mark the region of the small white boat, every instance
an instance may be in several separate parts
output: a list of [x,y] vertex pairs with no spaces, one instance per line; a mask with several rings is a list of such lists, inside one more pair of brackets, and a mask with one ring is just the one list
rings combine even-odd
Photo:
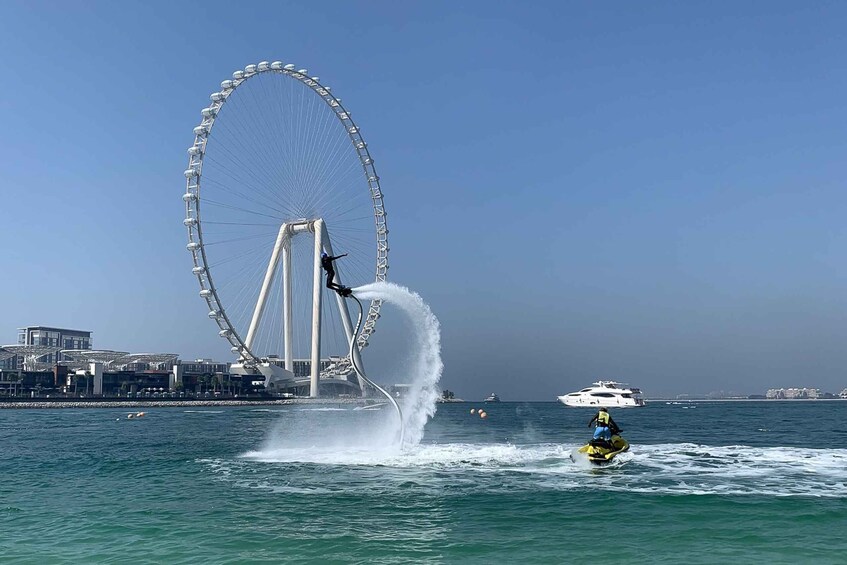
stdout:
[[500,402],[500,400],[499,396],[495,393],[491,393],[491,395],[490,395],[484,399],[484,402],[489,403],[495,403]]
[[585,388],[580,391],[558,396],[558,400],[567,406],[576,407],[617,407],[621,408],[630,407],[643,407],[646,403],[639,388],[632,388],[623,383],[602,380],[594,383],[592,387]]

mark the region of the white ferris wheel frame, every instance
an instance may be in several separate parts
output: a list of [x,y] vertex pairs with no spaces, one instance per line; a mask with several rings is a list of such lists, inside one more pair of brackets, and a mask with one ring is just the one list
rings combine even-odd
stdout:
[[[221,90],[210,95],[211,104],[201,110],[202,122],[194,128],[195,139],[193,145],[188,149],[189,161],[185,171],[186,191],[183,197],[186,209],[184,224],[188,229],[188,242],[187,249],[191,252],[194,265],[192,272],[198,279],[201,297],[205,299],[210,310],[208,315],[220,327],[219,335],[230,342],[232,352],[238,354],[240,362],[257,366],[263,360],[252,352],[247,336],[242,337],[230,321],[223,303],[220,299],[209,268],[204,244],[200,208],[202,200],[200,195],[203,160],[207,143],[217,116],[229,96],[244,82],[263,73],[277,73],[298,81],[308,87],[330,107],[344,127],[358,156],[366,179],[373,205],[376,240],[375,282],[385,281],[388,268],[388,232],[384,202],[378,176],[366,142],[341,101],[330,92],[330,88],[320,83],[318,77],[309,77],[307,69],[295,70],[297,66],[277,61],[271,62],[263,61],[234,72],[231,80],[224,80],[221,84]],[[367,346],[378,319],[382,300],[372,300],[367,315],[357,339],[358,351]]]

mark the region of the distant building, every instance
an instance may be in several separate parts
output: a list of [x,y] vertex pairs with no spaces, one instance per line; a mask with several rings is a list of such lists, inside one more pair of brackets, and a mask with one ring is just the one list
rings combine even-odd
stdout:
[[393,397],[398,398],[405,398],[409,393],[411,389],[411,385],[407,384],[394,384],[389,387],[389,392]]
[[[78,330],[43,326],[32,326],[18,329],[18,345],[35,345],[51,347],[58,349],[92,349],[91,331]],[[51,364],[65,360],[64,355],[50,353],[39,358],[35,361]],[[24,362],[20,355],[18,361],[19,367]]]
[[765,395],[767,399],[818,399],[824,397],[820,389],[814,388],[807,388],[791,388],[769,389]]
[[[207,373],[211,374],[218,373],[227,373],[231,367],[229,363],[214,361],[210,359],[198,359],[194,361],[180,361],[186,373],[193,373],[200,374]],[[292,359],[293,368],[292,372],[299,377],[308,377],[311,372],[311,359]],[[263,360],[281,367],[285,368],[285,360],[275,355],[270,355]],[[326,371],[338,359],[325,358],[320,360],[320,371]]]
[[[252,373],[245,382],[240,373],[231,374],[232,364],[208,359],[180,361],[176,353],[132,353],[121,351],[93,349],[92,331],[45,326],[19,327],[17,344],[0,345],[0,395],[20,396],[49,394],[68,396],[131,396],[137,394],[208,394],[252,394],[263,386],[264,376]],[[320,358],[321,388],[327,396],[359,393],[359,385],[350,363],[342,357]],[[295,379],[288,389],[305,396],[310,393],[311,359],[291,359]],[[286,361],[272,354],[261,360],[283,367]]]
[[212,375],[218,373],[229,374],[229,364],[225,362],[220,362],[209,359],[197,359],[193,361],[183,361],[179,362],[182,368],[183,374],[204,375],[202,374]]
[[[4,351],[0,351],[0,370],[16,370],[18,367],[18,356],[13,354],[9,354]],[[4,355],[2,354],[7,353]]]
[[767,399],[785,399],[785,389],[769,389],[765,395]]
[[[311,359],[292,359],[292,371],[296,377],[308,377],[311,373]],[[284,368],[285,364],[284,359],[282,358],[271,355],[266,359],[271,363]],[[334,362],[332,359],[325,358],[320,360],[320,371],[326,371]]]

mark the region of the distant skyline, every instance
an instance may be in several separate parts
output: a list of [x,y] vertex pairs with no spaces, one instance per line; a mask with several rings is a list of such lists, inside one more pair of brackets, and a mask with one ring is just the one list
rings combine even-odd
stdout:
[[[441,322],[444,370],[441,386],[468,400],[497,392],[503,400],[549,400],[601,378],[629,382],[650,397],[727,390],[750,394],[781,387],[813,387],[836,393],[847,386],[847,248],[844,125],[847,121],[847,5],[832,2],[656,3],[324,3],[66,3],[0,2],[0,67],[6,80],[0,99],[0,235],[3,247],[0,283],[0,344],[16,342],[18,328],[34,324],[91,329],[98,349],[178,352],[182,358],[232,358],[196,291],[182,223],[186,149],[209,94],[237,68],[275,58],[308,67],[345,100],[366,137],[379,170],[391,227],[391,280],[421,293]],[[389,309],[366,354],[370,376],[392,382],[407,342]]]

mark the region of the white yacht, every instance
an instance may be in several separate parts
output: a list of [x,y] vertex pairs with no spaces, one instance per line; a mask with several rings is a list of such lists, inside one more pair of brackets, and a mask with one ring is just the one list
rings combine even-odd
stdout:
[[567,406],[578,407],[642,407],[646,403],[639,388],[632,388],[623,383],[602,380],[594,383],[592,387],[585,388],[579,391],[560,396],[558,400]]

